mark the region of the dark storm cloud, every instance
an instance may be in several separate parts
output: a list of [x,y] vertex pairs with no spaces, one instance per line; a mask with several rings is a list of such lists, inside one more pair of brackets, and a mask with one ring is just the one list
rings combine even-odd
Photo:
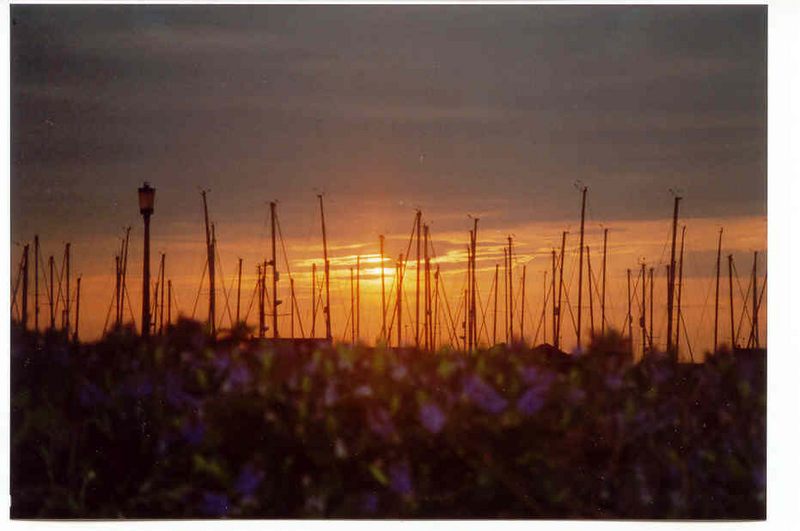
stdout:
[[26,230],[63,213],[70,198],[95,206],[91,216],[72,214],[75,225],[86,229],[117,221],[118,206],[145,177],[159,184],[160,199],[177,207],[167,215],[178,220],[194,209],[196,186],[216,188],[220,218],[241,219],[270,197],[312,196],[314,186],[348,197],[425,198],[465,211],[487,204],[505,209],[503,220],[574,216],[576,197],[571,183],[579,178],[591,186],[593,212],[596,217],[650,217],[668,214],[668,187],[683,187],[693,215],[762,214],[766,207],[766,8],[759,6],[626,7],[504,6],[253,6],[221,7],[12,6],[12,215],[16,226]]

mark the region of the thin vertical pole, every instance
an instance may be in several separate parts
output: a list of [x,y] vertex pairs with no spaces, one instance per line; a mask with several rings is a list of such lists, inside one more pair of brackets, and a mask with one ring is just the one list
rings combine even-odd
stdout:
[[755,348],[759,350],[760,346],[758,324],[758,307],[757,300],[758,288],[757,265],[758,253],[756,250],[754,254],[752,274],[753,295],[752,296],[752,313],[753,317],[752,322],[752,330],[751,334],[753,337],[753,343]]
[[355,316],[356,324],[356,337],[360,339],[361,335],[360,334],[360,256],[357,256],[356,265],[356,307]]
[[402,252],[396,265],[397,278],[396,312],[398,325],[397,334],[397,346],[398,348],[402,346],[402,298],[403,290],[402,292],[403,273],[402,269],[403,263],[403,254]]
[[464,321],[465,325],[466,347],[467,351],[471,353],[473,346],[473,339],[472,314],[470,301],[470,297],[472,293],[472,268],[473,264],[472,257],[472,244],[474,236],[474,232],[470,229],[470,240],[467,249],[467,288],[465,292]]
[[54,287],[54,257],[51,255],[49,258],[49,272],[50,284],[49,289],[50,311],[50,329],[55,329],[55,310]]
[[355,330],[355,324],[356,318],[355,311],[354,278],[354,268],[350,266],[349,270],[350,274],[350,301],[351,317],[350,321],[351,327],[351,344],[355,344],[356,333]]
[[295,312],[294,282],[294,278],[290,277],[290,312],[290,337],[293,339],[295,336],[294,332]]
[[553,320],[552,324],[553,328],[553,346],[558,350],[558,336],[557,325],[559,309],[556,297],[556,273],[557,271],[556,252],[554,248],[551,255],[552,259],[552,273],[551,277],[552,285],[551,291],[552,295],[552,316]]
[[421,240],[421,211],[417,209],[416,216],[416,280],[415,303],[415,348],[419,349],[420,343],[420,280]]
[[326,230],[323,203],[323,196],[319,193],[318,196],[320,207],[323,242],[324,270],[325,279],[326,301],[325,306],[323,310],[325,315],[326,335],[327,341],[332,339],[331,327],[330,304],[330,264],[328,259]]
[[128,297],[126,278],[127,280],[127,266],[131,227],[129,225],[126,230],[126,234],[123,253],[121,259],[121,288],[120,313],[119,320],[121,326],[124,320],[124,308],[127,295]]
[[380,336],[383,341],[388,343],[387,337],[386,320],[387,308],[386,308],[385,285],[385,274],[384,253],[385,235],[379,235],[380,249],[381,277],[381,299],[382,321],[381,334]]
[[438,345],[438,340],[437,335],[440,329],[439,324],[439,282],[440,276],[439,266],[437,263],[434,275],[434,318],[432,336],[432,350],[435,351]]
[[590,256],[590,247],[586,246],[587,267],[588,277],[589,302],[590,324],[590,339],[595,336],[594,316],[593,295],[593,279],[591,263]]
[[312,311],[311,337],[316,339],[316,312],[317,308],[316,289],[316,263],[312,263],[312,291],[311,289]]
[[159,330],[159,334],[163,334],[164,322],[164,302],[165,280],[165,253],[162,253],[161,260],[161,291],[160,298],[161,302],[159,318],[160,323]]
[[556,347],[560,349],[560,337],[562,313],[561,310],[562,300],[563,280],[565,249],[565,242],[567,233],[565,230],[562,234],[562,240],[559,272],[558,295],[558,313],[556,341]]
[[37,332],[39,331],[39,315],[40,311],[39,298],[39,268],[38,270],[39,262],[39,240],[38,235],[35,235],[34,240],[34,313],[34,325]]
[[628,334],[629,352],[633,355],[633,342],[632,327],[631,304],[631,271],[629,267],[627,270],[627,316]]
[[720,282],[721,248],[723,229],[720,227],[718,242],[718,248],[716,260],[715,283],[715,305],[714,328],[713,351],[715,354],[718,349],[718,330],[719,308],[719,292]]
[[680,197],[676,196],[674,200],[674,207],[672,229],[670,272],[668,280],[667,305],[667,352],[673,359],[677,359],[677,353],[673,353],[673,338],[672,334],[673,330],[673,310],[674,296],[675,274],[676,263],[675,261],[677,230],[677,225]]
[[23,262],[22,301],[22,324],[23,330],[27,329],[28,311],[28,306],[29,262],[29,244],[25,244],[23,252]]
[[260,263],[257,266],[257,286],[259,301],[259,338],[263,338],[265,331],[265,313],[264,308],[265,304],[264,291],[264,280],[263,269],[267,266]]
[[141,332],[143,337],[147,338],[150,334],[150,213],[144,213],[144,248],[143,271],[142,304],[142,319]]
[[729,311],[730,317],[731,347],[731,351],[736,350],[736,335],[734,323],[734,302],[733,279],[733,258],[732,254],[728,254],[729,290]]
[[507,238],[508,242],[508,283],[509,287],[508,291],[509,301],[509,334],[510,342],[514,343],[514,329],[513,322],[514,318],[513,295],[513,264],[512,260],[513,256],[512,237],[508,236]]
[[495,270],[494,283],[494,300],[493,321],[492,344],[495,345],[497,344],[497,327],[498,305],[498,296],[499,286],[498,282],[499,278],[499,264],[496,264]]
[[115,316],[115,327],[119,327],[121,323],[121,286],[122,288],[121,279],[122,275],[121,264],[121,260],[120,256],[115,256],[115,307],[116,311]]
[[508,292],[509,288],[508,283],[508,250],[504,246],[504,318],[505,316],[504,323],[505,343],[509,343],[508,328],[509,317],[508,306]]
[[81,280],[81,276],[78,276],[77,280],[76,293],[75,318],[74,332],[73,341],[78,344],[79,341],[79,328],[80,306],[80,296]]
[[70,298],[71,294],[70,287],[70,243],[66,243],[65,248],[66,276],[66,284],[65,307],[65,330],[67,334],[69,338],[70,326],[70,320],[71,302]]
[[280,337],[278,327],[278,306],[280,303],[277,292],[278,272],[277,267],[276,228],[276,204],[273,200],[270,204],[271,234],[271,256],[272,276],[272,298],[273,308],[272,317],[273,337],[276,338]]
[[640,324],[642,339],[642,356],[644,357],[646,354],[647,337],[646,326],[646,268],[644,261],[641,265],[642,291],[641,312]]
[[601,299],[601,335],[605,335],[605,328],[606,322],[605,311],[606,289],[606,277],[607,255],[607,243],[608,229],[604,228],[603,249],[602,274]]
[[[543,289],[542,293],[543,297],[543,303],[542,312],[541,323],[543,334],[543,343],[546,344],[547,342],[546,334],[547,334],[546,312],[547,298],[547,271],[546,268],[543,272]],[[535,340],[538,339],[538,334]]]
[[650,266],[649,271],[649,285],[650,289],[649,310],[649,349],[653,352],[653,329],[654,319],[653,315],[654,303],[654,268]]
[[675,360],[678,359],[680,347],[680,327],[682,316],[681,297],[682,299],[682,288],[684,248],[686,227],[685,224],[682,228],[680,250],[678,282],[677,307],[677,317],[675,329],[676,334],[675,347]]
[[[167,305],[167,327],[169,328],[171,325],[171,318],[172,296],[172,283],[171,279],[167,281],[167,290],[168,288],[167,297],[168,300]],[[237,322],[238,324],[238,317]]]
[[587,187],[582,187],[582,199],[579,248],[579,266],[577,316],[577,348],[579,352],[581,350],[582,328],[582,303],[583,269],[584,235],[584,231],[585,211]]
[[525,343],[524,323],[525,311],[526,273],[526,265],[523,265],[521,295],[520,318],[520,339],[524,346]]
[[424,343],[426,351],[430,350],[431,346],[431,290],[430,267],[429,244],[429,227],[426,223],[423,228],[424,230],[424,250],[423,250],[425,274],[424,281],[424,294],[425,298],[424,313]]
[[473,340],[473,346],[477,351],[478,343],[477,310],[476,304],[477,300],[476,275],[476,263],[477,231],[479,218],[473,218],[473,224],[471,246],[471,279],[469,288],[470,290],[470,309],[471,333]]
[[210,335],[215,336],[215,329],[216,325],[215,316],[215,260],[214,247],[209,220],[206,193],[204,189],[201,193],[203,201],[207,248],[207,262],[209,277],[209,303],[207,330]]

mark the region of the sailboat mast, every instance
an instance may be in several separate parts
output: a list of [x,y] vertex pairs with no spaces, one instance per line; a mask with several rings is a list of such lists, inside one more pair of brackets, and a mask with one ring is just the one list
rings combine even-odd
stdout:
[[525,312],[525,303],[526,281],[526,265],[523,265],[522,278],[521,295],[520,318],[520,341],[525,344],[524,322]]
[[415,348],[419,349],[420,343],[420,285],[421,263],[421,210],[416,210],[416,278],[415,301]]
[[514,341],[514,329],[513,322],[514,318],[513,297],[513,261],[512,263],[513,255],[512,238],[509,234],[507,238],[508,242],[508,283],[509,287],[508,291],[509,303],[509,339],[512,344]]
[[721,248],[723,229],[720,227],[718,242],[718,247],[716,260],[715,283],[715,303],[714,326],[713,351],[715,354],[718,349],[718,330],[719,308],[719,298],[720,276]]
[[80,306],[81,276],[78,276],[77,280],[76,293],[75,318],[73,341],[77,344],[79,341],[79,326]]
[[628,327],[628,334],[629,352],[633,355],[633,343],[632,326],[631,303],[631,271],[629,267],[627,270],[627,314],[626,319]]
[[492,345],[497,345],[497,331],[498,299],[498,292],[499,284],[498,286],[499,272],[499,264],[496,264],[495,270],[494,283],[494,298],[493,321]]
[[579,352],[581,350],[582,328],[582,303],[583,269],[584,237],[584,233],[585,211],[587,187],[582,187],[582,194],[581,218],[580,229],[579,256],[578,300],[577,306],[577,348]]
[[50,284],[49,289],[50,311],[50,330],[55,329],[55,310],[54,287],[54,257],[50,254],[49,261],[49,272]]
[[28,295],[29,273],[29,244],[25,244],[23,252],[23,259],[22,302],[22,324],[23,330],[27,329],[28,309]]
[[557,331],[555,340],[557,348],[560,348],[560,337],[562,314],[561,310],[562,302],[563,279],[565,251],[565,242],[567,233],[565,230],[562,234],[562,240],[560,260],[558,290],[558,308]]
[[326,301],[324,309],[326,330],[326,339],[331,341],[332,337],[331,328],[330,303],[330,264],[328,258],[326,229],[322,194],[318,194],[320,209],[322,230],[323,242],[324,270],[326,297]]
[[675,329],[676,334],[675,347],[675,359],[678,360],[680,345],[680,327],[682,320],[682,311],[681,304],[682,288],[683,268],[684,246],[686,227],[685,224],[682,228],[679,264],[677,306],[677,319]]
[[355,315],[356,323],[356,337],[359,338],[361,337],[360,332],[360,256],[357,256],[356,265],[356,311]]
[[758,308],[757,299],[758,289],[757,267],[758,251],[755,251],[754,254],[752,274],[752,283],[753,287],[752,294],[752,330],[751,334],[753,338],[753,344],[756,349],[760,348],[758,318]]
[[386,317],[387,313],[385,291],[385,275],[384,252],[385,238],[383,234],[379,235],[380,251],[381,277],[381,304],[382,318],[381,337],[382,341],[387,342]]
[[35,235],[34,240],[34,326],[36,331],[39,332],[39,315],[40,311],[39,300],[39,268],[38,270],[39,262],[39,240],[38,235]]
[[556,273],[557,271],[556,252],[554,248],[551,253],[552,261],[552,272],[551,277],[552,285],[551,289],[552,299],[552,307],[553,345],[558,350],[558,342],[557,338],[558,336],[557,325],[559,308],[556,298]]
[[732,254],[728,254],[729,290],[729,308],[730,320],[731,342],[731,351],[733,352],[736,348],[736,333],[734,323],[734,302],[733,279],[733,258]]
[[667,353],[676,360],[677,354],[673,352],[673,327],[673,308],[674,298],[675,276],[676,263],[675,259],[677,232],[677,226],[680,197],[676,196],[674,199],[674,206],[672,228],[671,250],[670,267],[668,281],[667,304]]
[[593,279],[591,263],[590,256],[590,247],[586,246],[587,267],[588,277],[589,304],[590,322],[590,339],[595,336],[594,317],[593,294]]
[[209,278],[209,287],[208,316],[207,331],[213,336],[215,336],[216,327],[215,314],[215,262],[214,249],[211,232],[211,227],[209,221],[207,201],[207,191],[202,189],[201,193],[203,201],[205,229],[206,233],[207,253],[207,262]]
[[403,290],[402,286],[403,280],[403,253],[400,253],[399,259],[396,265],[397,278],[396,312],[398,325],[397,332],[397,346],[398,348],[402,346],[402,298]]
[[[240,311],[241,291],[242,271],[243,259],[239,257],[238,262],[238,273],[237,292],[236,315],[236,322],[237,326],[240,322]],[[171,322],[168,318],[168,322],[172,323]],[[170,303],[171,305],[171,298]]]
[[316,288],[317,284],[316,277],[316,263],[312,263],[312,288],[311,292],[312,310],[311,337],[314,338],[316,337],[316,319],[317,307]]
[[165,281],[165,253],[162,253],[161,258],[161,273],[160,290],[161,288],[160,299],[161,303],[159,317],[159,334],[163,334],[164,320],[164,303]]
[[606,277],[607,255],[607,243],[608,229],[604,228],[603,247],[602,275],[601,298],[601,335],[605,335],[605,328],[606,322],[605,311],[606,289]]
[[642,290],[641,313],[640,323],[642,342],[642,358],[646,355],[647,334],[646,329],[646,266],[644,262],[641,265]]

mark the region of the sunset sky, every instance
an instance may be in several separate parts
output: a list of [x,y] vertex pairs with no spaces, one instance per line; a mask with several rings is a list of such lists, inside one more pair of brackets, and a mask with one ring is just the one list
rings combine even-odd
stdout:
[[[181,312],[191,314],[205,259],[201,189],[209,189],[209,205],[216,228],[225,282],[229,287],[239,257],[244,258],[243,307],[250,303],[256,262],[269,256],[268,202],[276,199],[306,333],[309,327],[310,263],[323,264],[317,193],[324,193],[333,271],[334,337],[343,338],[349,305],[349,267],[356,257],[377,254],[379,233],[387,235],[387,267],[405,250],[416,207],[430,225],[450,304],[455,310],[465,277],[465,249],[472,216],[479,217],[479,289],[485,301],[508,234],[515,238],[515,282],[527,264],[526,338],[533,342],[542,307],[542,273],[550,268],[550,252],[568,229],[566,269],[573,306],[577,297],[577,250],[580,204],[577,182],[589,187],[586,227],[594,274],[599,276],[603,227],[609,228],[609,324],[621,328],[625,315],[625,269],[638,273],[640,260],[656,268],[656,340],[664,342],[665,275],[673,189],[682,194],[681,224],[687,224],[684,299],[686,325],[695,354],[710,346],[717,233],[724,226],[723,255],[733,254],[744,292],[756,250],[762,275],[766,268],[766,6],[352,6],[82,7],[14,5],[11,9],[11,225],[13,285],[22,245],[39,233],[45,258],[53,253],[60,262],[64,241],[73,243],[73,275],[82,275],[81,336],[99,337],[112,295],[114,261],[125,226],[132,226],[129,286],[137,325],[140,318],[142,224],[135,193],[145,179],[157,189],[152,229],[152,270],[155,277],[159,253],[167,252],[167,277],[172,279]],[[373,261],[362,285],[362,337],[374,341],[380,316],[378,271]],[[281,297],[288,302],[288,276],[282,266]],[[727,313],[727,280],[724,276],[722,310]],[[563,340],[567,347],[575,343],[568,325]],[[196,317],[206,316],[202,292]],[[727,342],[730,326],[723,324],[719,335]],[[765,338],[766,300],[760,318]],[[414,271],[410,268],[406,287],[413,288]],[[737,294],[737,321],[743,303]]]

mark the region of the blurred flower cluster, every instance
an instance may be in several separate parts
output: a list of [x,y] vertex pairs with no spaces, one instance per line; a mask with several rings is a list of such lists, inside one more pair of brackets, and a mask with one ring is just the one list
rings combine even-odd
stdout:
[[759,519],[765,517],[766,407],[765,355],[718,352],[701,365],[676,365],[662,355],[633,364],[620,357],[613,334],[595,341],[579,358],[541,348],[497,347],[471,355],[445,350],[435,353],[395,349],[247,341],[238,335],[211,341],[197,322],[182,320],[166,334],[145,343],[129,329],[117,330],[98,343],[74,345],[57,333],[35,334],[12,327],[11,374],[11,515],[18,518],[627,518]]

